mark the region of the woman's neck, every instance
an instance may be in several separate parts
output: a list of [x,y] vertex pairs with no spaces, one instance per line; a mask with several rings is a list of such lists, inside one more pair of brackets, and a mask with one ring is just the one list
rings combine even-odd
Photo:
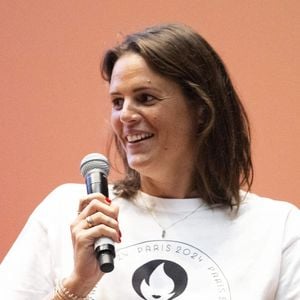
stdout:
[[152,178],[146,177],[141,176],[141,190],[147,194],[159,197],[166,198],[178,198],[176,199],[198,197],[199,195],[192,191],[191,182],[190,178],[184,177],[179,174],[174,176],[170,178],[163,180],[156,180]]

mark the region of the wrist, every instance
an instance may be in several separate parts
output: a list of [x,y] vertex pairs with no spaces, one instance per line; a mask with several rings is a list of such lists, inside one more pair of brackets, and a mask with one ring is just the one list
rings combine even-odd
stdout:
[[89,299],[88,295],[92,290],[96,284],[95,282],[87,282],[84,280],[77,280],[77,279],[73,277],[69,277],[59,281],[56,287],[55,296],[54,300],[55,299],[68,300],[87,300]]

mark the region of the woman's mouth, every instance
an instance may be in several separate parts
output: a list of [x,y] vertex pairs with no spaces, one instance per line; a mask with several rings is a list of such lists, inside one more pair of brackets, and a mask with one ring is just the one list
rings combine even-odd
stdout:
[[140,133],[142,134],[138,134],[128,135],[126,138],[127,142],[130,143],[136,143],[141,141],[144,140],[148,139],[154,136],[154,134],[150,133]]

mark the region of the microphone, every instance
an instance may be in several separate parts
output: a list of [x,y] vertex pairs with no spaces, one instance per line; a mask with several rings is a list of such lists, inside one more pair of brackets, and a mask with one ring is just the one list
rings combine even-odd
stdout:
[[[85,179],[86,187],[88,195],[89,194],[98,192],[101,193],[107,197],[109,197],[107,178],[109,171],[109,163],[106,157],[101,154],[97,153],[90,153],[83,158],[80,165],[80,170],[82,175]],[[115,249],[113,241],[109,238],[105,237],[100,237],[95,243],[94,247],[96,256],[98,260],[100,269],[101,271],[106,273],[111,272],[114,268]]]

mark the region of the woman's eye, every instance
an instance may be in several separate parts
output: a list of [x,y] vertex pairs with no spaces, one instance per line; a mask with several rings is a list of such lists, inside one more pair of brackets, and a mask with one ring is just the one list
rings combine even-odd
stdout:
[[121,110],[123,106],[124,99],[120,98],[116,98],[112,100],[112,105],[115,110]]
[[137,97],[139,101],[140,102],[147,105],[151,105],[156,99],[155,97],[149,94],[142,94]]

